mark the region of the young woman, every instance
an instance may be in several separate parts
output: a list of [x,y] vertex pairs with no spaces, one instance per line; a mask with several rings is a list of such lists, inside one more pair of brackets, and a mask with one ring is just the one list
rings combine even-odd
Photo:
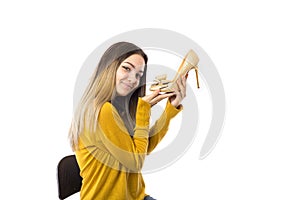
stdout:
[[[80,173],[83,179],[80,195],[81,200],[149,200],[154,199],[145,193],[145,186],[141,172],[145,157],[147,154],[151,153],[167,132],[170,121],[176,114],[182,110],[181,100],[185,97],[186,85],[186,78],[183,77],[177,80],[177,87],[174,93],[161,94],[157,91],[145,96],[145,91],[147,64],[148,59],[145,53],[138,47],[132,43],[124,42],[115,43],[105,51],[75,112],[69,134],[71,144],[76,156],[81,171]],[[152,106],[166,98],[168,98],[165,110],[161,116],[151,128],[149,128],[150,111]]]

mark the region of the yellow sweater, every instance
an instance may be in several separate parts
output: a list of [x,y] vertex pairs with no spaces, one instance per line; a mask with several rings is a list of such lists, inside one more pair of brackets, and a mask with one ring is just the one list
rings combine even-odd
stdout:
[[99,114],[99,125],[96,133],[90,133],[84,130],[79,139],[79,147],[76,151],[76,157],[81,171],[80,173],[83,179],[80,195],[81,200],[143,200],[145,196],[145,186],[141,172],[146,154],[150,154],[167,132],[170,121],[176,114],[182,110],[182,106],[176,108],[168,101],[165,109],[163,113],[150,130],[149,125],[151,105],[139,98],[137,107],[136,118],[136,126],[134,130],[134,137],[130,136],[123,122],[116,109],[112,104],[108,102],[104,104]]

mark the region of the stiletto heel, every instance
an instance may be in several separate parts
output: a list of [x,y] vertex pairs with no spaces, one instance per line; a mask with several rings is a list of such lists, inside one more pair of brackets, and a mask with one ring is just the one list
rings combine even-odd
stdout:
[[200,88],[200,84],[198,78],[198,68],[195,68],[196,79],[197,83],[197,88]]
[[199,61],[199,58],[196,53],[192,50],[190,50],[186,55],[183,60],[176,74],[176,75],[172,81],[168,80],[166,80],[167,76],[167,75],[164,74],[164,75],[157,76],[154,81],[155,83],[150,86],[150,90],[153,91],[160,89],[161,92],[173,92],[176,86],[176,81],[180,78],[178,77],[186,76],[188,72],[192,69],[195,69],[196,78],[197,82],[197,88],[200,88],[198,77],[198,67],[197,65]]

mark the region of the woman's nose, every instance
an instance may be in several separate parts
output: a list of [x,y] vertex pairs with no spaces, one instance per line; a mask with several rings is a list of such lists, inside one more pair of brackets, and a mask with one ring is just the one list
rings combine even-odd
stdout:
[[132,82],[130,83],[135,83],[137,81],[136,74],[134,73],[129,73],[128,77],[128,81]]

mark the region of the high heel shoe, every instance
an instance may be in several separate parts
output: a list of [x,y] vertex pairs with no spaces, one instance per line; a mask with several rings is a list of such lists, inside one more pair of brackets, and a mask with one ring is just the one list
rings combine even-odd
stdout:
[[176,82],[180,77],[185,76],[186,76],[188,72],[192,69],[195,69],[197,84],[197,88],[200,88],[199,84],[198,75],[198,69],[197,65],[199,61],[199,58],[196,53],[192,50],[190,50],[186,55],[183,60],[173,80],[167,80],[167,75],[161,75],[156,77],[153,84],[150,86],[150,90],[153,91],[160,89],[160,92],[172,92],[175,90],[176,86]]

